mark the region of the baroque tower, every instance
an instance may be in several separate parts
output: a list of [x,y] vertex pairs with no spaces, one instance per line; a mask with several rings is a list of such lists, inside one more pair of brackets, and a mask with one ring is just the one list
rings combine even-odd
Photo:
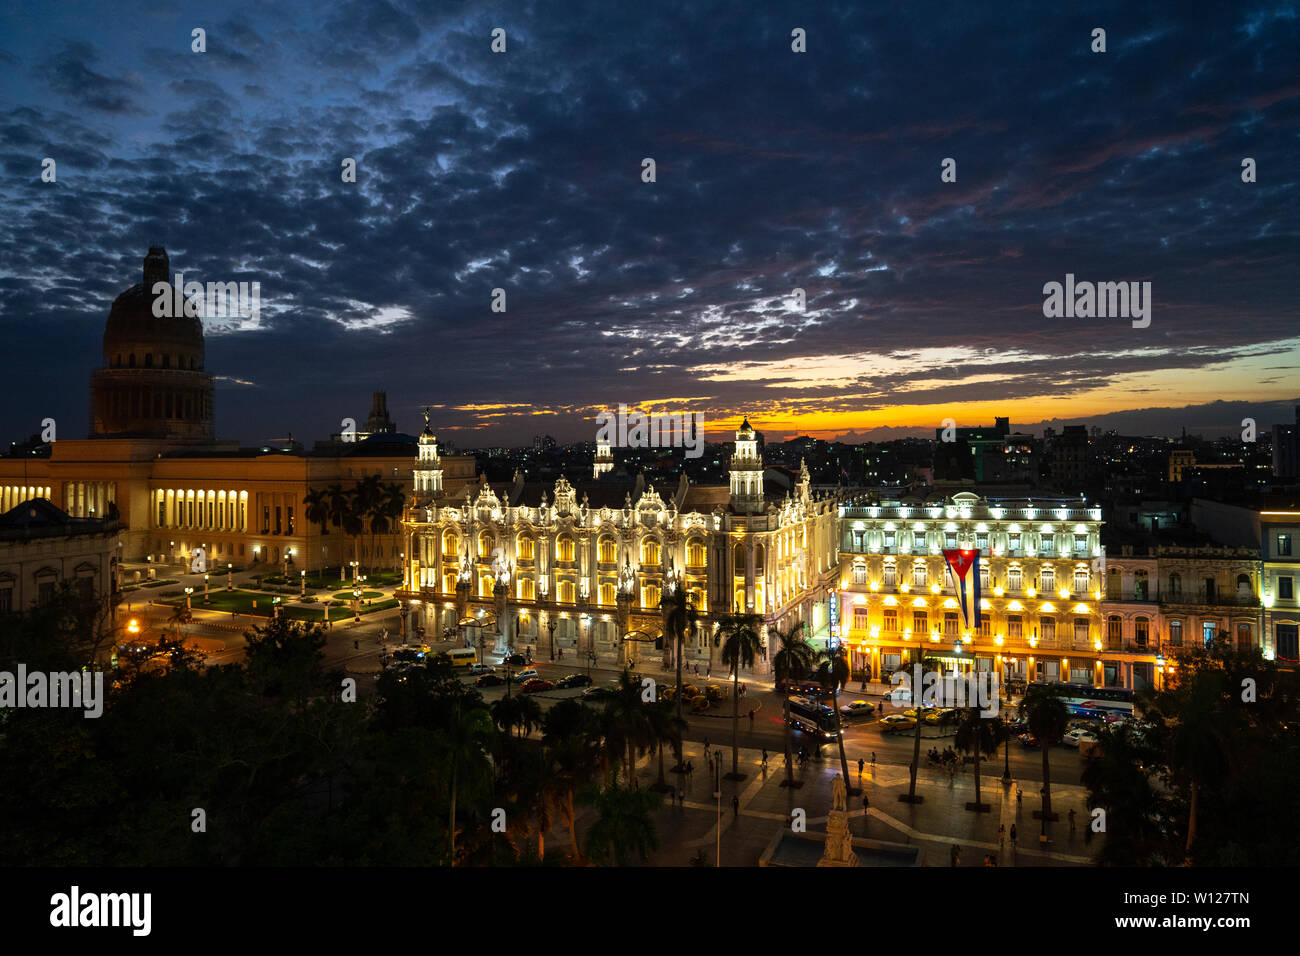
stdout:
[[763,462],[757,450],[758,435],[745,417],[741,427],[735,434],[735,450],[730,462],[730,501],[733,512],[740,514],[756,514],[762,511],[764,501],[763,486]]

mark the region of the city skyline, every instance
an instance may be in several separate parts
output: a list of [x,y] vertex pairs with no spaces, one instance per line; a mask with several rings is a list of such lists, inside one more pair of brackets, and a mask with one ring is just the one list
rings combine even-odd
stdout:
[[[540,10],[488,12],[457,4],[433,13],[402,4],[340,4],[312,11],[209,4],[112,19],[23,3],[4,13],[6,219],[0,306],[25,343],[1,360],[12,441],[54,417],[67,437],[85,435],[85,390],[111,300],[135,281],[147,246],[166,245],[175,271],[201,281],[260,281],[261,318],[204,321],[218,435],[251,443],[286,435],[320,438],[365,415],[372,390],[386,389],[400,429],[418,432],[421,406],[435,406],[434,428],[462,446],[526,444],[534,433],[590,441],[598,412],[620,405],[703,414],[711,442],[748,417],[774,441],[800,434],[850,440],[932,435],[946,417],[965,427],[1003,416],[1031,431],[1077,423],[1139,434],[1239,435],[1242,418],[1291,423],[1300,348],[1287,265],[1295,250],[1294,172],[1286,162],[1300,96],[1289,62],[1299,28],[1293,8],[1256,5],[1188,16],[1103,6],[1082,14],[822,11],[776,6],[739,15],[684,9],[656,14],[573,7],[560,22]],[[1043,287],[1071,276],[1094,282],[1152,282],[1148,328],[1120,319],[1046,319]],[[357,160],[357,182],[342,182],[343,159]],[[1094,28],[1107,30],[1107,52],[1092,52]],[[206,52],[192,52],[192,28],[206,30]],[[506,290],[506,313],[490,311],[495,288]],[[493,29],[505,29],[505,53],[491,52]],[[656,160],[655,182],[641,181],[644,158]],[[1257,181],[1243,182],[1242,159],[1254,159]],[[56,181],[42,182],[44,158],[56,160]],[[956,182],[941,181],[947,158],[956,160]]]

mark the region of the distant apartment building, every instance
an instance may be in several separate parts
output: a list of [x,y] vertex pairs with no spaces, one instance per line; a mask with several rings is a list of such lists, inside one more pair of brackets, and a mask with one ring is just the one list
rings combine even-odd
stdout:
[[1273,476],[1278,479],[1293,479],[1300,475],[1300,465],[1298,451],[1300,447],[1300,405],[1295,408],[1295,424],[1274,424],[1271,429],[1273,464]]

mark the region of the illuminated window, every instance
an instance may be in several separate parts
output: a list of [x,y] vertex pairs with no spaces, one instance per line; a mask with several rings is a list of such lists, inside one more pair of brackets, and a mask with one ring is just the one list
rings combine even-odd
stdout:
[[517,552],[519,560],[530,560],[534,559],[535,553],[535,543],[533,538],[526,534],[518,534],[516,541]]
[[615,540],[612,536],[604,535],[599,538],[598,545],[598,559],[600,563],[609,564],[614,564],[617,560],[616,545]]
[[569,562],[574,561],[574,540],[572,536],[567,534],[563,534],[557,540],[557,560],[564,562]]
[[706,563],[706,551],[704,541],[698,538],[694,538],[689,541],[687,547],[687,560],[688,566],[695,567],[703,567]]

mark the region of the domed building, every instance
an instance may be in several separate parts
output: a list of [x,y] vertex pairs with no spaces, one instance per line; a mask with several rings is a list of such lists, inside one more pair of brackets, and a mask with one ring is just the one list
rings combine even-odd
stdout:
[[[144,260],[140,280],[113,300],[102,339],[102,365],[90,375],[90,419],[88,439],[59,438],[48,445],[45,456],[0,457],[0,514],[33,499],[46,498],[74,518],[112,518],[120,522],[121,561],[189,568],[199,552],[213,565],[266,566],[285,572],[359,560],[368,566],[400,566],[404,544],[398,531],[353,537],[307,516],[307,495],[338,484],[347,489],[365,477],[402,484],[410,495],[417,440],[397,433],[382,391],[375,393],[366,432],[319,443],[311,453],[292,440],[247,445],[214,437],[214,378],[206,369],[202,318],[180,314],[173,299],[171,315],[155,316],[156,284],[166,282],[175,294],[168,254],[162,246],[152,246]],[[475,459],[471,456],[444,456],[437,460],[451,489],[473,481]],[[339,396],[338,420],[363,418]]]
[[126,290],[113,302],[103,337],[103,366],[92,373],[90,431],[91,438],[128,437],[211,442],[213,438],[213,377],[204,370],[204,338],[201,318],[186,315],[157,317],[154,313],[156,283],[170,283],[169,260],[164,247],[152,246],[144,260],[142,282]]

